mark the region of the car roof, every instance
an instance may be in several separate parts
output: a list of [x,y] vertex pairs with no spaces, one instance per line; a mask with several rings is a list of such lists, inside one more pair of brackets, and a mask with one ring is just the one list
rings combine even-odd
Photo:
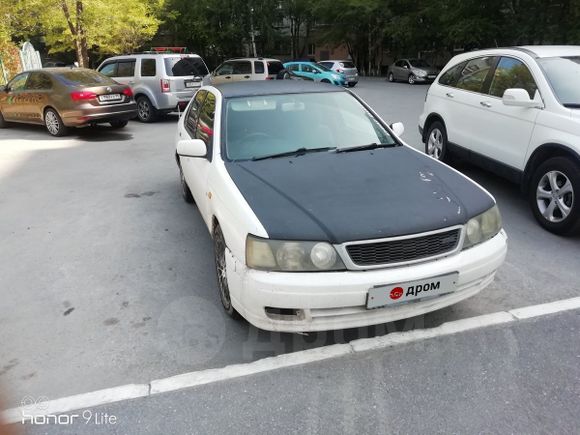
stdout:
[[528,46],[514,47],[518,49],[530,51],[540,58],[562,56],[576,56],[580,55],[580,46],[568,45],[546,45],[544,46]]
[[68,67],[50,67],[39,69],[35,69],[31,70],[23,71],[28,73],[37,72],[56,73],[74,71],[86,71],[97,72],[94,70],[86,68],[74,67],[70,67],[66,66]]
[[269,81],[252,81],[238,82],[214,85],[215,88],[220,91],[224,98],[271,95],[288,94],[315,93],[347,92],[344,88],[329,84],[298,80],[273,80]]
[[190,53],[155,53],[142,53],[126,54],[114,56],[106,58],[103,62],[111,60],[116,60],[121,59],[141,57],[152,57],[156,58],[175,57],[191,57],[202,58],[198,54]]
[[273,62],[271,61],[282,62],[278,59],[273,58],[253,57],[244,57],[246,58],[241,57],[239,58],[232,58],[228,59],[223,63],[233,61],[262,61]]

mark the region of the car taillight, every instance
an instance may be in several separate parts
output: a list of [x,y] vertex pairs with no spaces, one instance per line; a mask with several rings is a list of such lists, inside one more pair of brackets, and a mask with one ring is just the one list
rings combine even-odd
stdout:
[[164,92],[169,92],[170,90],[170,84],[169,80],[165,79],[161,79],[161,91]]
[[73,101],[85,101],[90,100],[98,98],[97,97],[96,93],[89,91],[75,91],[71,92],[70,96]]
[[123,89],[122,93],[129,98],[131,98],[133,95],[133,93],[130,87],[128,87]]
[[274,80],[275,78],[271,76],[266,76],[266,80]]

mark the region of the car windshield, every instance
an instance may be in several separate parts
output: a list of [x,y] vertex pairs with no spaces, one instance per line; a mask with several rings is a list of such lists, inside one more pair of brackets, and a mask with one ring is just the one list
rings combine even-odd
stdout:
[[413,67],[426,68],[431,66],[429,63],[422,59],[412,59],[409,61]]
[[196,76],[203,77],[210,73],[209,72],[204,62],[198,57],[189,57],[186,56],[182,57],[167,57],[164,59],[167,76],[181,77],[186,76]]
[[556,57],[540,59],[537,61],[541,65],[550,84],[560,102],[565,106],[569,107],[580,108],[580,56],[572,57]]
[[226,105],[226,126],[225,145],[227,158],[231,160],[250,160],[281,153],[303,150],[346,148],[374,143],[378,144],[395,145],[396,141],[371,113],[353,96],[345,92],[290,94],[228,98]]
[[71,69],[71,70],[54,73],[56,77],[67,86],[74,86],[113,85],[117,84],[114,80],[98,72],[89,70],[78,70]]

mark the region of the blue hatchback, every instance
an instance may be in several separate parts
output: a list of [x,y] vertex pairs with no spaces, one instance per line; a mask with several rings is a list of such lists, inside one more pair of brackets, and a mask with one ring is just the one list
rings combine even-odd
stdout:
[[329,83],[342,86],[347,86],[347,81],[344,74],[338,73],[327,68],[322,65],[306,61],[302,61],[300,62],[288,62],[284,64],[285,68],[298,76],[304,77],[318,82]]

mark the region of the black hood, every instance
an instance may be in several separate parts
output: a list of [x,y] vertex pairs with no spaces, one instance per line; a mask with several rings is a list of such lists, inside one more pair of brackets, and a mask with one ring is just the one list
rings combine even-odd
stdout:
[[464,223],[495,205],[493,199],[474,183],[430,158],[400,145],[399,147],[346,153],[321,152],[288,158],[280,158],[257,161],[227,162],[225,167],[271,239],[326,241],[333,243],[383,238],[424,232]]

